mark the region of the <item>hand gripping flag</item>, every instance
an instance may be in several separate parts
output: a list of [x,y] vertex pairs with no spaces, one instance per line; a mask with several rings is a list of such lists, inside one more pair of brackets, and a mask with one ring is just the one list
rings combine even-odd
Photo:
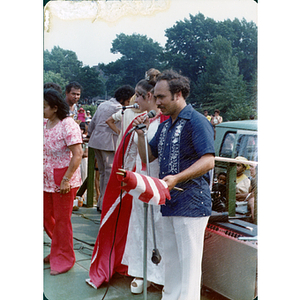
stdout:
[[171,200],[170,194],[167,183],[164,181],[159,179],[129,171],[126,171],[120,168],[118,173],[118,179],[126,184],[121,187],[129,194],[145,203],[156,205],[164,205],[166,200],[166,199]]
[[[128,266],[122,264],[122,260],[127,238],[128,227],[130,218],[133,197],[128,193],[124,192],[120,203],[121,184],[117,177],[118,168],[122,168],[123,162],[123,144],[124,146],[124,165],[126,165],[126,161],[129,160],[129,150],[133,148],[133,132],[126,137],[126,135],[132,127],[132,122],[128,127],[116,152],[110,177],[106,189],[103,200],[102,209],[100,228],[98,234],[95,244],[92,256],[89,274],[92,285],[98,288],[104,282],[109,282],[109,275],[111,276],[116,272],[123,274],[127,274]],[[155,117],[160,117],[160,122],[166,121],[167,117],[160,114]],[[127,168],[125,169],[134,170],[136,165],[132,165],[131,168]],[[118,219],[117,231],[115,235],[116,221]],[[111,267],[109,271],[109,263]],[[120,205],[121,203],[121,208],[119,211]],[[114,242],[114,247],[112,247]]]

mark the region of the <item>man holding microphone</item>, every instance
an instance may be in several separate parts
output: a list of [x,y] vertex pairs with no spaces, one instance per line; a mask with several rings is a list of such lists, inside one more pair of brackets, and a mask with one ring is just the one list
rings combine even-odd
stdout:
[[[204,116],[193,109],[191,105],[187,105],[186,100],[190,91],[189,79],[172,70],[167,70],[160,75],[154,88],[154,96],[158,107],[164,115],[170,115],[169,119],[160,125],[154,137],[148,144],[149,162],[158,157],[160,169],[159,178],[167,182],[172,199],[160,208],[163,216],[165,275],[165,282],[162,300],[199,300],[201,288],[201,271],[204,236],[205,230],[211,211],[211,201],[208,171],[214,167],[214,134],[212,126]],[[142,161],[146,164],[146,155],[143,132],[142,130],[137,130],[138,136],[138,148]],[[144,123],[148,126],[150,121],[138,117],[132,126]],[[184,190],[173,190],[175,186]]]

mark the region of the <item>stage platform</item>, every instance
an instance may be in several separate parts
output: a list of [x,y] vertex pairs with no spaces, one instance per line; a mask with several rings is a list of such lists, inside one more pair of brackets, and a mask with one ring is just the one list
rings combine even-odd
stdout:
[[[78,211],[74,211],[72,215],[72,219],[74,242],[74,249],[76,257],[76,262],[74,266],[69,272],[55,276],[50,276],[50,268],[49,264],[44,264],[43,280],[44,284],[44,299],[53,300],[81,300],[85,299],[92,300],[101,300],[107,288],[107,284],[103,284],[98,290],[94,289],[87,284],[84,280],[90,276],[88,275],[93,247],[96,239],[100,224],[100,214],[95,207],[92,208],[80,207]],[[130,293],[130,287],[131,277],[123,276],[116,273],[113,277],[107,294],[104,300],[111,300],[116,299],[125,300],[129,299],[140,300],[144,299],[144,294],[134,295]],[[152,286],[148,288],[147,295],[148,300],[161,300],[161,286]],[[204,291],[201,300],[225,300],[226,298],[210,291]],[[50,253],[50,245],[51,241],[44,231],[44,257]]]

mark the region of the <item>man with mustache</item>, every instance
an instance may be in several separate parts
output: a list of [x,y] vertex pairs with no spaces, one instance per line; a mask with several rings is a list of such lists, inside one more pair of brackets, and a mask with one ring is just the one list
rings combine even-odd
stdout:
[[[201,270],[204,236],[205,229],[211,212],[211,201],[208,171],[214,167],[214,132],[211,124],[204,116],[193,109],[191,105],[187,105],[186,100],[190,91],[189,79],[172,70],[167,70],[160,75],[154,88],[154,96],[158,107],[164,115],[170,115],[169,119],[160,125],[154,137],[148,144],[149,162],[158,157],[160,169],[159,178],[167,182],[171,196],[171,200],[161,207],[163,218],[165,265],[165,281],[162,300],[186,299],[193,300],[200,300],[201,280]],[[137,129],[138,137],[138,149],[143,162],[146,163],[146,153],[143,132]],[[133,125],[145,123],[148,127],[149,121],[138,117]],[[173,190],[175,186],[183,189],[183,191]]]

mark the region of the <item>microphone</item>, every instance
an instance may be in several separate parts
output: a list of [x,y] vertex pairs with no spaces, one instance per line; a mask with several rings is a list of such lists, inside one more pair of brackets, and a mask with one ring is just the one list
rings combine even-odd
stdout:
[[138,109],[139,107],[140,106],[136,103],[132,104],[134,105],[124,106],[123,105],[122,110],[124,110],[132,108]]
[[147,116],[149,117],[147,118],[152,118],[156,116],[156,111],[154,110],[150,110],[144,117],[144,121],[145,121]]
[[[139,124],[136,126],[132,128],[127,132],[126,136],[128,135],[135,130],[142,129],[146,128],[146,125],[142,123],[140,124]],[[144,122],[145,122],[147,116],[149,117],[147,118],[152,118],[156,116],[156,111],[154,110],[152,110],[148,112],[144,117],[143,123]]]
[[136,126],[132,128],[127,132],[126,136],[133,132],[135,130],[141,129],[145,129],[146,127],[146,125],[142,123],[140,124],[139,124]]
[[154,264],[158,265],[159,264],[161,260],[161,256],[158,249],[153,249],[152,254],[151,260]]

